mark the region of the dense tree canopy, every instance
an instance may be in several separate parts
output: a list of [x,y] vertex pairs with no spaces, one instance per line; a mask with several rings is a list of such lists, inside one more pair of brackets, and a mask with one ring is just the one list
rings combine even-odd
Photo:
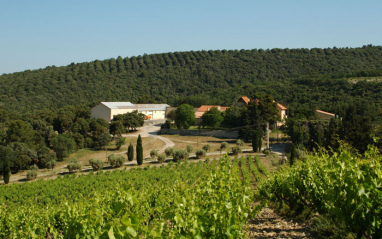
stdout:
[[[224,105],[230,106],[242,95],[252,96],[253,92],[270,94],[279,102],[290,108],[292,114],[298,114],[303,109],[319,108],[331,112],[341,110],[343,102],[354,102],[359,97],[373,101],[380,106],[382,102],[382,88],[380,81],[382,74],[382,47],[369,45],[359,48],[272,49],[197,51],[158,54],[112,59],[74,64],[62,67],[49,66],[44,69],[0,75],[0,105],[23,112],[44,108],[55,109],[63,106],[83,104],[93,105],[103,101],[160,102],[175,106],[185,103],[197,107],[203,104]],[[68,119],[63,118],[64,122],[55,122],[60,132],[71,126],[65,120],[70,121],[72,114],[68,114]]]
[[190,105],[186,104],[182,104],[176,109],[175,116],[175,125],[176,125],[178,129],[188,129],[190,126],[195,125],[196,122],[194,108]]

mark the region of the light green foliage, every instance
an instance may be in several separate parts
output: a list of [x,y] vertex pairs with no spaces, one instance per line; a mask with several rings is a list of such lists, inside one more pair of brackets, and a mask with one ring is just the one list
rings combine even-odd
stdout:
[[204,146],[203,144],[203,149],[205,152],[209,152],[211,148],[210,144],[205,144]]
[[81,170],[81,165],[77,159],[72,159],[70,163],[67,166],[67,167],[69,171],[70,172],[72,173],[73,172]]
[[194,149],[193,146],[189,145],[187,145],[186,150],[188,153],[192,153],[193,149]]
[[176,109],[175,114],[175,125],[176,125],[178,129],[187,129],[191,126],[195,124],[196,121],[195,116],[194,108],[190,105],[186,104],[182,104]]
[[121,155],[118,155],[112,154],[108,156],[108,160],[110,164],[111,167],[119,167],[123,166],[124,162],[125,162],[125,158]]
[[92,167],[93,169],[93,171],[97,171],[102,170],[103,166],[103,161],[100,159],[91,159],[90,158],[89,163]]
[[240,146],[234,146],[236,147],[232,147],[232,151],[233,155],[237,155],[242,152],[242,150]]
[[183,160],[187,160],[189,155],[187,151],[186,150],[176,149],[178,150],[174,150],[173,156],[173,160],[176,162],[182,161]]
[[228,148],[228,143],[226,142],[222,142],[220,146],[220,150],[221,152],[226,149]]
[[240,147],[243,147],[244,146],[244,142],[242,140],[238,139],[236,142],[236,145]]
[[[171,164],[154,169],[144,170],[116,170],[111,172],[94,175],[82,175],[77,177],[70,175],[47,181],[43,180],[21,185],[17,184],[6,187],[0,192],[0,204],[7,202],[7,207],[0,207],[0,229],[0,238],[44,238],[48,236],[55,238],[178,238],[244,238],[246,233],[243,227],[259,208],[253,209],[251,205],[253,192],[250,185],[242,183],[239,178],[237,162],[231,165],[231,159],[224,158],[208,163],[191,163]],[[11,202],[5,198],[14,198]],[[36,201],[36,194],[41,196]]]
[[174,151],[175,150],[171,147],[169,147],[165,149],[165,153],[167,157],[172,156]]
[[154,158],[158,156],[158,151],[156,149],[152,149],[150,152],[150,157],[154,159]]
[[321,215],[326,214],[333,215],[339,224],[344,223],[350,231],[356,233],[359,237],[368,235],[377,238],[382,237],[380,227],[382,221],[382,217],[380,213],[382,206],[382,195],[381,191],[382,171],[382,156],[378,154],[376,148],[370,147],[363,157],[352,154],[350,149],[342,146],[338,153],[332,155],[324,154],[308,157],[304,162],[300,161],[296,161],[291,167],[285,166],[272,177],[258,186],[259,191],[258,195],[262,198],[273,201],[278,201],[283,200],[285,204],[291,207],[306,206],[316,211]]
[[196,152],[196,156],[198,159],[202,158],[206,156],[206,151],[202,149],[198,149]]
[[27,179],[30,180],[36,179],[38,172],[38,167],[35,165],[34,165],[28,170],[27,175]]
[[158,161],[158,163],[163,163],[166,159],[166,154],[162,153],[163,154],[159,154],[157,159]]

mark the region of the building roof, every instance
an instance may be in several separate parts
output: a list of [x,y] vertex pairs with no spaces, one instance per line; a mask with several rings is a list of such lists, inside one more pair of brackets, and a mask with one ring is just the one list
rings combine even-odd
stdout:
[[245,96],[241,96],[243,97],[240,97],[238,101],[242,100],[243,102],[244,100],[245,104],[247,104],[248,105],[250,101],[251,100],[247,97]]
[[229,108],[231,107],[220,106],[218,105],[202,105],[195,113],[195,117],[197,118],[201,118],[203,114],[207,111],[211,110],[214,106],[215,107],[220,111],[224,111]]
[[137,109],[137,107],[133,104],[130,102],[102,102],[100,103],[111,109]]
[[335,114],[327,112],[320,110],[316,110],[316,112],[326,115],[334,117],[335,115]]
[[284,106],[278,103],[277,102],[277,107],[281,110],[286,110],[288,109]]
[[150,110],[159,111],[166,110],[167,107],[171,107],[167,104],[135,104],[135,105],[138,109],[140,111]]

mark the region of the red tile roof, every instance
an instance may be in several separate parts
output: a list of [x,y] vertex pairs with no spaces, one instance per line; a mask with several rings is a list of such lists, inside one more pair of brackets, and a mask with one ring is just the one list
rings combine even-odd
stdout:
[[248,97],[244,96],[242,96],[239,100],[240,102],[240,99],[244,101],[246,105],[247,104],[248,105],[250,101],[250,99]]
[[319,113],[324,114],[329,116],[333,116],[334,118],[335,114],[323,111],[319,110],[315,110]]
[[286,110],[288,109],[284,106],[278,103],[277,102],[277,107],[281,110]]
[[230,107],[226,107],[217,105],[202,105],[195,113],[195,117],[197,118],[201,118],[203,114],[207,111],[211,110],[214,107],[218,108],[220,112],[221,111],[224,111]]

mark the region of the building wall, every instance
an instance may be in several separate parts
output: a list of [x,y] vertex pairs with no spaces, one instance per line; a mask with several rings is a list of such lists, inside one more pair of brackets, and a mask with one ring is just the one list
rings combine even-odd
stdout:
[[142,113],[146,115],[146,116],[150,115],[152,120],[161,119],[165,119],[165,115],[166,111],[164,110],[141,110],[140,113]]
[[111,118],[111,113],[110,108],[109,108],[102,104],[99,104],[91,109],[91,118],[102,118],[106,120],[108,122],[110,122]]

